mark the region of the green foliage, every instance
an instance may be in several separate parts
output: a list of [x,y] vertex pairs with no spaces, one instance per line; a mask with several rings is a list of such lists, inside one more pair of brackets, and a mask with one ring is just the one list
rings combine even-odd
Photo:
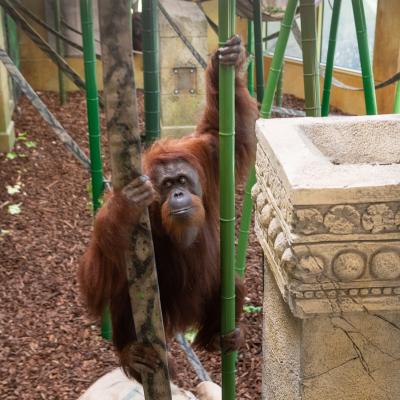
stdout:
[[23,158],[27,157],[27,154],[22,153],[23,148],[17,144],[19,143],[23,143],[27,149],[38,147],[37,146],[37,142],[36,142],[32,140],[28,140],[28,136],[27,132],[20,132],[16,138],[17,145],[15,150],[6,154],[6,159],[11,160],[18,158]]
[[16,139],[16,141],[26,141],[27,139],[27,132],[22,132],[20,133],[19,133]]
[[37,147],[37,143],[34,141],[25,141],[24,143],[26,147],[31,148],[35,148]]
[[189,343],[193,343],[194,340],[197,333],[197,331],[195,330],[190,330],[186,332],[185,332],[184,336],[187,342]]
[[261,313],[262,311],[262,307],[260,306],[254,306],[250,304],[248,304],[243,306],[243,311],[247,313]]

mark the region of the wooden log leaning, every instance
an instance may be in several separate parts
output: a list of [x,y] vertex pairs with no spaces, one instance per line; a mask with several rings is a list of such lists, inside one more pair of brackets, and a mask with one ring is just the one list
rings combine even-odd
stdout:
[[[110,149],[112,173],[112,181],[114,189],[120,189],[141,174],[141,147],[132,56],[132,41],[129,22],[130,14],[127,0],[99,0],[99,13],[103,68],[104,90],[105,96],[107,128]],[[148,211],[142,217],[140,224],[135,229],[132,236],[130,248],[125,257],[129,287],[129,292],[137,338],[139,342],[151,344],[158,353],[161,361],[158,368],[154,374],[142,374],[142,381],[146,400],[171,400],[171,394],[166,353],[166,343],[162,320],[159,292],[152,239]]]

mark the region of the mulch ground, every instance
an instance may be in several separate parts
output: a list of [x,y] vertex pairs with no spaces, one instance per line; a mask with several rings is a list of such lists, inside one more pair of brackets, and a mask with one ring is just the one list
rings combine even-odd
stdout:
[[[92,221],[88,189],[89,175],[61,144],[35,110],[25,98],[21,98],[14,116],[18,139],[13,159],[0,155],[0,359],[0,398],[10,400],[33,399],[76,399],[99,377],[118,366],[111,344],[99,337],[99,323],[87,317],[80,299],[76,276],[79,257],[83,254],[91,233]],[[261,312],[253,312],[244,314],[244,322],[247,327],[246,349],[239,356],[237,380],[238,399],[259,399],[261,390]],[[85,99],[81,93],[70,94],[67,105],[60,107],[55,93],[39,93],[42,99],[80,146],[87,151]],[[248,291],[247,303],[256,307],[262,305],[262,277],[261,250],[252,231],[248,256],[246,280]],[[177,383],[184,388],[193,389],[199,381],[176,342],[172,347],[178,370]],[[199,351],[198,355],[212,378],[219,383],[220,356]],[[108,169],[106,140],[103,134],[103,156],[106,173]],[[302,102],[286,97],[284,102],[298,108],[302,108]],[[139,92],[139,109],[142,116],[143,100]],[[10,214],[17,208],[21,213]],[[240,206],[241,192],[237,200]],[[102,116],[103,133],[105,124]]]

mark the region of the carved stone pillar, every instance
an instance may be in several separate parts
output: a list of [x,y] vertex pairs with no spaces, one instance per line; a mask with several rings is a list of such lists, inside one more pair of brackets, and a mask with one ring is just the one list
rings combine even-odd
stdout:
[[399,399],[400,385],[400,118],[395,116],[328,118],[304,118],[258,121],[257,183],[253,189],[253,195],[256,205],[256,231],[265,254],[264,349],[263,399],[272,400],[392,400]]

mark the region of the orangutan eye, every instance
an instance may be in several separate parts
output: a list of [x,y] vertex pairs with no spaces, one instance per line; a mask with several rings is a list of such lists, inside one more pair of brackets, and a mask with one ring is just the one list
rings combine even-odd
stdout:
[[172,186],[172,181],[170,180],[166,180],[163,182],[163,186],[166,188],[171,188]]
[[183,185],[186,184],[187,180],[186,177],[182,176],[180,176],[178,182],[179,180],[179,183]]

